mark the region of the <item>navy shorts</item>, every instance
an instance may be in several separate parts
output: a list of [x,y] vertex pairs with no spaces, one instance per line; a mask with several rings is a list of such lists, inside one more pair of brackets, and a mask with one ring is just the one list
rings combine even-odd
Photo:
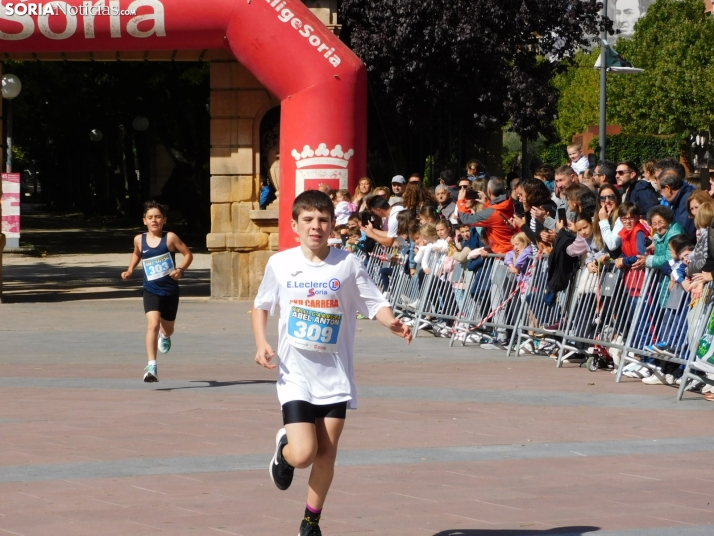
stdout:
[[145,313],[156,311],[160,313],[162,319],[171,322],[175,321],[179,304],[179,295],[161,296],[143,289],[143,300]]
[[288,402],[282,406],[283,421],[285,425],[297,423],[308,423],[315,424],[316,419],[332,418],[341,419],[346,419],[347,406],[348,402],[342,402],[326,405],[317,405],[304,401],[296,400]]

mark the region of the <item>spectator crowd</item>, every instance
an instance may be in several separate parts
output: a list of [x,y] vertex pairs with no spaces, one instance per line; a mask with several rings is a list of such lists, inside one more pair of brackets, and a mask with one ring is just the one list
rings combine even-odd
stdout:
[[[400,248],[405,269],[419,286],[433,267],[428,261],[432,252],[442,252],[450,271],[456,264],[466,273],[480,270],[486,257],[497,255],[525,292],[529,275],[529,260],[538,255],[556,259],[564,280],[582,273],[600,274],[604,266],[616,267],[636,305],[645,270],[659,271],[669,293],[679,290],[693,301],[700,299],[714,272],[714,185],[703,189],[698,179],[690,179],[681,163],[672,159],[652,160],[640,166],[630,161],[617,162],[600,161],[592,167],[578,144],[567,147],[570,164],[557,167],[543,165],[534,170],[533,178],[509,177],[509,181],[489,175],[478,160],[469,161],[461,178],[449,170],[442,171],[435,189],[425,187],[419,175],[392,177],[391,188],[375,186],[369,178],[361,179],[355,191],[323,189],[334,199],[337,222],[333,244],[368,256],[376,246]],[[646,384],[679,383],[683,367],[651,356],[671,356],[680,352],[684,337],[669,332],[676,318],[666,315],[648,325],[635,328],[655,333],[645,355],[634,357],[624,370],[625,375],[642,380]],[[510,343],[505,329],[494,329],[494,339],[481,346],[488,349],[505,349]],[[381,286],[386,295],[396,267],[387,265],[380,270]],[[714,400],[711,385],[699,385],[708,399]],[[520,351],[538,352],[536,345],[524,345]]]

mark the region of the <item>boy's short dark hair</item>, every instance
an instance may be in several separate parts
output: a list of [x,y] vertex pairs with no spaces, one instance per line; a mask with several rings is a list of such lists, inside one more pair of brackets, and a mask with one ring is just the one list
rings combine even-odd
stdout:
[[669,244],[674,250],[678,256],[683,252],[687,250],[693,250],[696,244],[695,239],[686,234],[680,234],[674,236],[669,240]]
[[388,201],[381,196],[375,196],[367,201],[367,205],[370,210],[374,209],[383,210],[390,210],[391,206]]
[[360,229],[352,228],[348,230],[348,236],[353,237],[361,237],[361,231]]
[[334,221],[334,206],[332,201],[328,195],[318,190],[309,190],[302,193],[295,198],[292,208],[292,219],[297,221],[301,212],[315,210],[328,214]]
[[625,217],[639,217],[639,209],[637,205],[633,203],[629,202],[623,202],[618,209],[618,215],[620,218]]
[[465,195],[464,199],[469,200],[473,200],[478,201],[479,197],[478,192],[472,189],[465,191]]
[[150,201],[144,202],[143,211],[143,216],[145,217],[148,211],[152,209],[156,209],[161,212],[162,216],[166,217],[168,211],[166,206],[161,204],[154,200]]

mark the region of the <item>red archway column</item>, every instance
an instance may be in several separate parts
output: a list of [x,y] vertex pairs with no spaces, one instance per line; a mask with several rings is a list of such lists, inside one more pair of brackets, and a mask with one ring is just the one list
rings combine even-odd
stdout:
[[[366,174],[366,70],[360,60],[300,2],[252,0],[250,4],[239,2],[233,21],[226,34],[231,51],[281,102],[280,250],[296,246],[296,239],[290,227],[291,201],[301,192],[326,182],[332,189],[345,188],[354,189],[358,179]],[[258,35],[251,37],[252,47],[247,49],[242,44],[246,22],[265,19],[272,23],[262,27]],[[262,54],[255,54],[254,49],[262,50]],[[289,57],[288,66],[283,62]]]

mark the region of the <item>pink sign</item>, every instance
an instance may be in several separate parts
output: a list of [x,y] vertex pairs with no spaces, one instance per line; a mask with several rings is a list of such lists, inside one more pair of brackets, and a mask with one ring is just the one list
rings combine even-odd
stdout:
[[1,229],[8,239],[20,239],[20,173],[2,173],[2,224]]

